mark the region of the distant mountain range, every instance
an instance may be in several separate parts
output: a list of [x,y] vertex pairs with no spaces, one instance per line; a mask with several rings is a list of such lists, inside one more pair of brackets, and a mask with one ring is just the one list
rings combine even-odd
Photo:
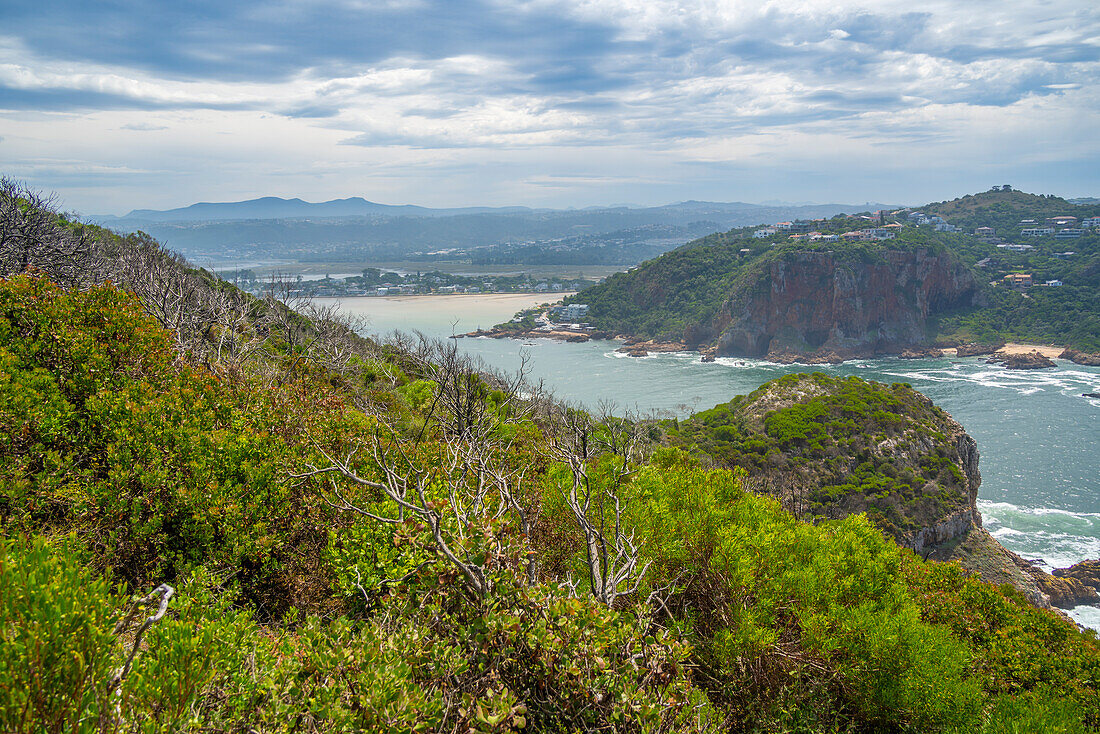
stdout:
[[359,196],[314,203],[297,198],[287,199],[269,196],[237,202],[202,202],[169,210],[136,209],[121,217],[110,215],[96,215],[89,218],[103,223],[137,221],[146,222],[199,222],[315,218],[375,217],[432,217],[483,214],[521,214],[554,213],[570,214],[628,210],[640,212],[653,211],[731,214],[735,213],[788,211],[809,216],[809,212],[838,210],[847,212],[890,207],[894,205],[871,203],[859,205],[831,204],[789,204],[785,203],[753,204],[741,202],[710,202],[693,200],[653,207],[610,206],[606,207],[593,206],[580,209],[539,209],[521,206],[488,207],[433,208],[414,205],[390,205],[373,202]]
[[331,218],[374,216],[420,216],[424,217],[484,213],[511,213],[531,210],[525,207],[505,207],[499,208],[479,207],[435,209],[412,205],[388,205],[371,202],[359,196],[316,203],[307,202],[299,198],[264,197],[240,202],[203,202],[184,207],[167,210],[137,209],[122,217],[107,215],[92,218],[105,223],[132,220],[153,222],[214,221],[324,217]]
[[212,263],[272,258],[311,261],[358,263],[407,259],[464,259],[487,263],[535,263],[632,265],[705,234],[719,230],[796,219],[827,218],[837,214],[895,207],[878,204],[759,205],[740,202],[689,201],[653,207],[594,207],[582,209],[538,209],[523,207],[430,208],[412,205],[384,205],[358,197],[313,203],[297,199],[266,197],[241,202],[201,203],[170,210],[135,210],[123,217],[91,217],[93,221],[121,232],[146,231],[186,256]]

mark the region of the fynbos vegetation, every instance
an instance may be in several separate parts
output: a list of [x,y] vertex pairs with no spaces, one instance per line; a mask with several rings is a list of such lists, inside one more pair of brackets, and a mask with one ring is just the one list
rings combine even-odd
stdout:
[[[85,229],[76,269],[54,268],[44,245],[30,244],[25,272],[5,239],[0,297],[0,727],[6,731],[201,731],[206,732],[469,731],[1083,731],[1100,723],[1100,649],[1094,637],[1015,593],[968,577],[955,565],[924,562],[860,515],[810,524],[785,511],[779,501],[746,490],[744,469],[710,467],[680,448],[665,446],[658,424],[566,408],[523,380],[492,375],[451,348],[413,339],[383,345],[362,339],[334,315],[246,297],[195,272],[144,237],[124,238]],[[822,407],[766,413],[768,440],[797,446],[809,460],[871,429],[920,431],[930,406],[909,404],[908,392],[853,384],[822,392]],[[63,242],[81,227],[16,190],[5,217],[44,216],[49,242]],[[740,457],[760,453],[730,434]]]

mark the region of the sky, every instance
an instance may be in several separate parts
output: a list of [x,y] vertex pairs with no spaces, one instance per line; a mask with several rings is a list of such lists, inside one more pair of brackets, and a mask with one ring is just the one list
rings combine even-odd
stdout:
[[57,194],[66,209],[87,214],[122,214],[134,208],[170,208],[202,201],[234,201],[270,195],[318,201],[355,196],[390,204],[576,206],[661,204],[686,200],[921,204],[1008,184],[1030,192],[1100,197],[1100,4],[1092,0],[853,1],[849,0],[242,0],[110,0],[0,0],[0,174]]

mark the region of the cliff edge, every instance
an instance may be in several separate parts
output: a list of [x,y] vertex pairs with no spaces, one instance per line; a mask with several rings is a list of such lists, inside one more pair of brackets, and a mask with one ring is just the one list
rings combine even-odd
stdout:
[[927,321],[934,314],[971,305],[978,292],[977,285],[969,270],[949,254],[925,248],[880,251],[857,250],[858,258],[827,251],[791,252],[763,264],[757,278],[734,293],[716,317],[711,329],[718,333],[717,354],[728,356],[766,357],[774,361],[790,362],[797,359],[836,360],[899,352],[926,343]]
[[989,582],[1012,584],[1039,608],[1066,607],[1100,601],[1090,586],[1091,578],[1075,585],[1073,575],[1053,576],[1000,545],[983,527],[976,501],[981,482],[978,445],[950,415],[905,383],[887,385],[854,378],[838,378],[819,373],[799,373],[771,381],[750,394],[667,426],[669,441],[728,466],[746,469],[749,489],[778,498],[789,511],[809,522],[863,513],[900,545],[933,560],[958,561],[964,568]]

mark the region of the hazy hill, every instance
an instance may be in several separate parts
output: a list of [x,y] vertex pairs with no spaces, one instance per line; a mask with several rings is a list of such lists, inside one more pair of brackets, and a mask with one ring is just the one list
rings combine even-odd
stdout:
[[[863,209],[869,205],[763,206],[743,203],[687,202],[657,207],[609,207],[578,210],[527,209],[522,207],[450,209],[380,205],[357,198],[316,204],[272,197],[245,202],[197,205],[163,212],[138,210],[122,218],[97,218],[119,231],[146,231],[186,255],[206,261],[276,258],[293,260],[358,263],[399,259],[442,250],[458,250],[446,258],[496,262],[571,264],[596,262],[631,265],[711,231],[797,218],[817,218]],[[668,230],[682,230],[677,239],[669,239]]]
[[235,202],[210,203],[204,202],[168,210],[156,210],[144,209],[133,210],[123,217],[99,216],[98,220],[107,221],[184,222],[319,217],[323,218],[377,216],[446,216],[460,214],[495,212],[504,213],[530,211],[527,207],[475,207],[451,209],[435,209],[412,205],[388,205],[372,202],[360,197],[345,198],[316,203],[310,203],[298,198],[286,199],[275,197],[263,197],[257,199]]

